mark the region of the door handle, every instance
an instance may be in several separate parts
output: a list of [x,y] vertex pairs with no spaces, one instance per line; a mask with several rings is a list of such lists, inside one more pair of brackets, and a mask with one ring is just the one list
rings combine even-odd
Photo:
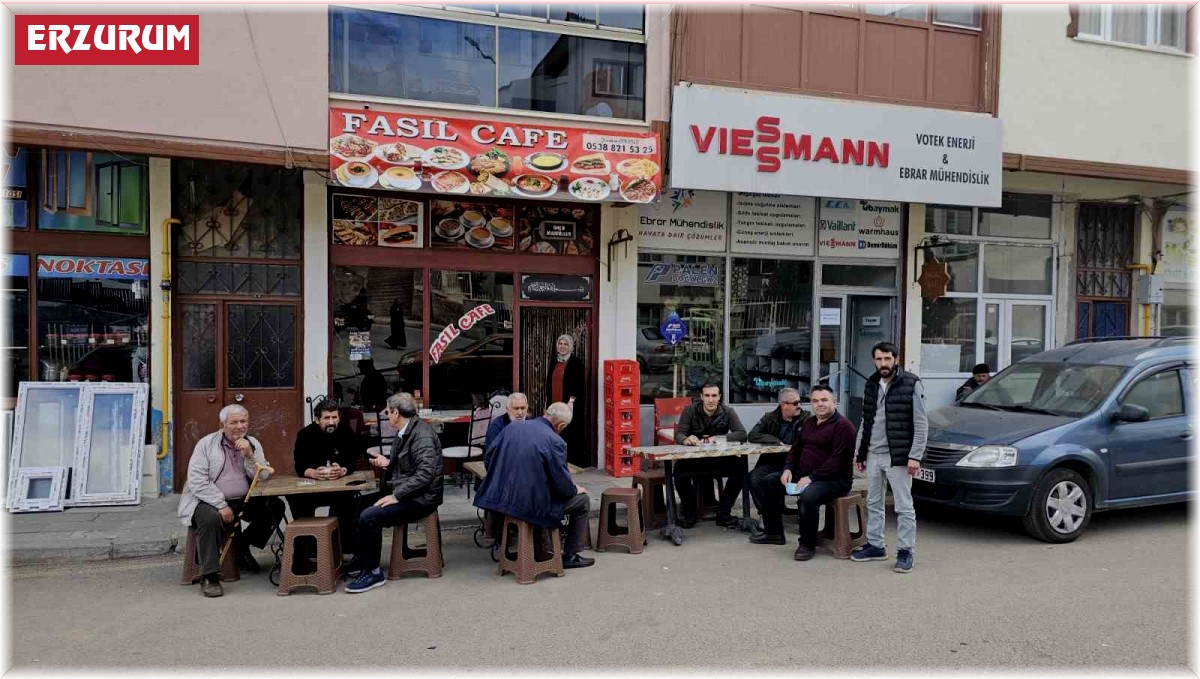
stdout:
[[241,393],[237,393],[234,397],[235,402],[240,403],[244,400],[245,396]]
[[1179,439],[1186,441],[1190,441],[1193,437],[1192,432],[1188,431],[1179,435]]
[[216,402],[216,400],[217,400],[215,395],[209,395],[206,399],[207,402],[211,404]]

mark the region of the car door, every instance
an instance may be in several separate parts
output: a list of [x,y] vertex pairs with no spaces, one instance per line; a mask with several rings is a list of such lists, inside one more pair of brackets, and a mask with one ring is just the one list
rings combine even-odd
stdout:
[[1173,365],[1149,369],[1137,377],[1116,400],[1116,407],[1126,404],[1141,406],[1149,412],[1151,418],[1145,422],[1106,422],[1110,429],[1108,437],[1109,482],[1109,500],[1120,500],[1164,495],[1186,491],[1188,484],[1188,459],[1191,430],[1185,410],[1183,365]]

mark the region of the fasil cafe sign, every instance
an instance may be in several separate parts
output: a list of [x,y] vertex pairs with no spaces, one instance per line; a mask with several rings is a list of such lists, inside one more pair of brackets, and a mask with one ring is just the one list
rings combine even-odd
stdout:
[[456,323],[449,324],[441,331],[431,347],[429,352],[434,364],[439,363],[443,354],[450,344],[464,332],[469,330],[481,320],[496,313],[493,307],[489,304],[484,304],[475,307],[461,316]]
[[17,14],[14,18],[14,64],[20,66],[199,66],[199,15],[99,15]]
[[857,199],[999,207],[1001,199],[1002,144],[1000,120],[987,115],[741,90],[684,83],[675,86],[672,116],[671,187],[768,194],[845,196]]

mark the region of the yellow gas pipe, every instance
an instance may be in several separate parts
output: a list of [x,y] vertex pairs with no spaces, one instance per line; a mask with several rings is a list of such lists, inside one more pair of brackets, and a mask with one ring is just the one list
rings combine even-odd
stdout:
[[180,219],[168,218],[162,221],[162,239],[163,270],[160,287],[163,293],[163,307],[162,318],[163,324],[162,359],[162,388],[160,396],[160,406],[162,415],[161,430],[161,444],[156,458],[160,460],[165,458],[169,449],[168,440],[168,421],[169,389],[171,370],[169,363],[170,358],[169,351],[171,335],[171,226],[181,224]]

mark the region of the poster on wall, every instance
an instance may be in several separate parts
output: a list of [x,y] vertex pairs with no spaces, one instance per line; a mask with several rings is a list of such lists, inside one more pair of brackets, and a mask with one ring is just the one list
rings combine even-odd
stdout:
[[561,201],[647,203],[657,200],[662,188],[660,146],[657,134],[632,130],[599,130],[469,119],[412,113],[382,112],[359,109],[331,108],[329,114],[331,184],[349,187]]
[[350,331],[347,335],[349,350],[349,360],[356,361],[371,359],[371,336],[369,331]]
[[434,200],[430,206],[431,222],[433,226],[431,244],[435,248],[514,251],[514,206],[507,204],[462,202],[446,200]]
[[1197,264],[1197,244],[1194,239],[1195,219],[1185,206],[1168,211],[1163,218],[1162,254],[1161,271],[1166,283],[1191,283],[1189,272],[1193,271]]
[[819,252],[820,256],[895,259],[900,257],[900,239],[903,220],[903,205],[899,203],[833,198],[821,198],[818,228]]
[[732,252],[776,255],[781,256],[812,256],[814,252],[814,225],[816,218],[816,199],[812,197],[768,194],[735,193],[733,198],[731,248]]
[[331,197],[332,203],[332,243],[342,245],[417,248],[422,247],[423,204],[417,201],[353,194],[333,193]]
[[723,192],[701,191],[689,189],[670,189],[665,191],[660,201],[638,207],[638,248],[665,249],[711,252],[724,252],[726,248],[728,194]]
[[522,204],[517,206],[519,227],[520,251],[541,254],[592,255],[594,248],[593,237],[596,214],[595,208],[559,206],[551,204],[541,205],[530,205]]

